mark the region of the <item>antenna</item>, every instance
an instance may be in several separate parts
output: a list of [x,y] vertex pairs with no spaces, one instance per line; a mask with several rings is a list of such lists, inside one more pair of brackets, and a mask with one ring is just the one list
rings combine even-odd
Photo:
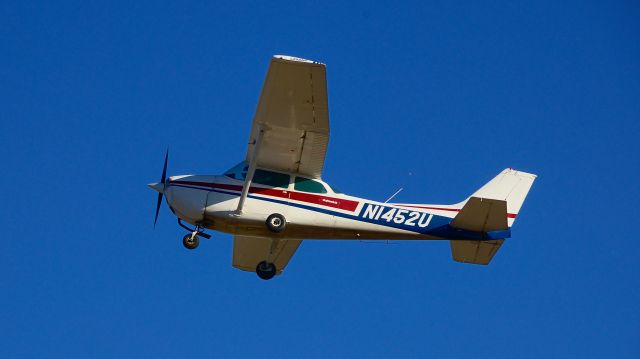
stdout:
[[388,203],[391,200],[404,189],[402,188],[399,189],[385,201],[384,202],[384,203]]
[[382,245],[397,245],[401,243],[395,242],[395,243],[388,240],[358,240],[358,242],[363,244]]

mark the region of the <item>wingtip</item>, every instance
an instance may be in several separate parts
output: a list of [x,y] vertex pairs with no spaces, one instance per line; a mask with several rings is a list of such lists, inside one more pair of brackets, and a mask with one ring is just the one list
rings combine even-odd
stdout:
[[312,60],[310,60],[293,56],[285,55],[274,55],[273,58],[287,61],[296,62],[311,63],[309,64],[325,65],[324,63]]
[[518,170],[513,168],[514,167],[510,167],[503,170],[502,174],[503,173],[512,173],[515,175],[522,177],[527,177],[535,179],[539,176],[536,174],[531,173],[523,171]]

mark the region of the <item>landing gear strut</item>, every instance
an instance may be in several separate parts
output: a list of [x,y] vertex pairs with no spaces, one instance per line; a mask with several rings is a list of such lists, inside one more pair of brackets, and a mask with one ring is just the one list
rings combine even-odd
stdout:
[[[268,280],[273,278],[277,274],[278,270],[276,266],[273,262],[275,256],[278,252],[278,248],[281,243],[280,239],[276,238],[270,238],[270,247],[265,260],[261,261],[256,267],[256,273],[258,277],[264,280]],[[268,228],[270,224],[277,228],[280,227],[283,231],[285,223],[284,218],[281,214],[273,214],[268,217],[266,221]]]
[[264,280],[268,280],[274,277],[277,271],[277,270],[274,264],[266,261],[262,261],[257,265],[256,269],[256,273],[258,277]]

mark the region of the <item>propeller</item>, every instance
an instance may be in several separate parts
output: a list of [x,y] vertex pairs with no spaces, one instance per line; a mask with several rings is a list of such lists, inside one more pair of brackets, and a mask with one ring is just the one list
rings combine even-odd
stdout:
[[167,149],[164,162],[163,169],[161,177],[160,182],[148,185],[154,190],[158,191],[157,203],[156,207],[154,223],[154,228],[156,225],[162,201],[164,191],[166,182],[166,174],[168,159],[168,149]]

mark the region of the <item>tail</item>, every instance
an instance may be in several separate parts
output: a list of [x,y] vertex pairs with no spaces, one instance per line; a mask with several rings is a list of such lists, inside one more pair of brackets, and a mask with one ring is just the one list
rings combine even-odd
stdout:
[[533,183],[537,176],[533,174],[519,171],[509,168],[504,170],[490,181],[474,193],[470,198],[477,198],[489,200],[506,201],[506,206],[508,227],[512,226]]
[[461,210],[451,223],[451,227],[462,230],[486,233],[488,241],[470,240],[451,240],[451,247],[454,260],[462,262],[480,264],[488,264],[501,245],[504,239],[510,236],[510,228],[513,224],[532,185],[537,176],[529,173],[517,171],[509,168],[503,171],[473,194],[464,203]]

